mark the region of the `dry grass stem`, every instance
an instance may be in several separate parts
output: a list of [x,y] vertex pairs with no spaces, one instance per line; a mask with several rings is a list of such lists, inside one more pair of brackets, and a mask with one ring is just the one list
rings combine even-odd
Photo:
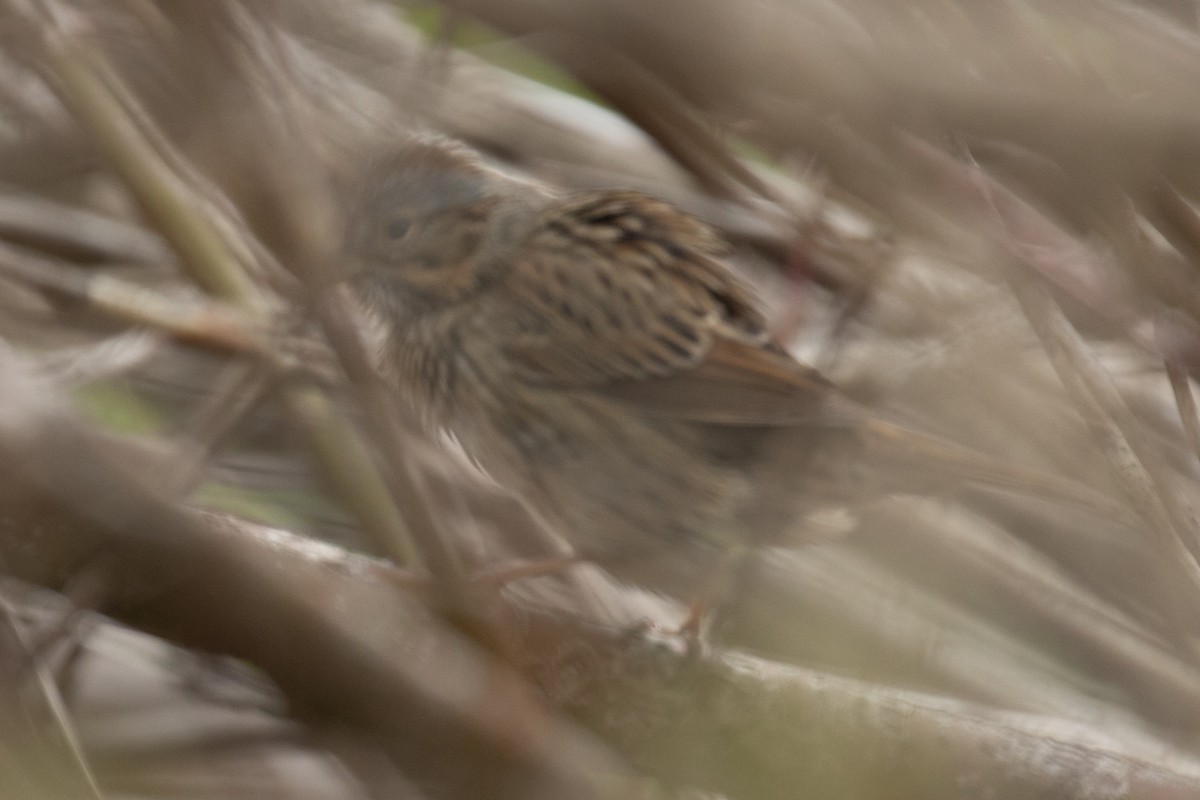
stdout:
[[1079,406],[1083,417],[1092,428],[1104,454],[1121,479],[1133,504],[1146,519],[1146,532],[1151,535],[1169,563],[1177,567],[1195,592],[1200,590],[1200,565],[1195,554],[1200,546],[1191,514],[1181,505],[1172,480],[1166,473],[1157,456],[1138,430],[1132,414],[1107,376],[1088,352],[1085,345],[1043,288],[1015,280],[1011,285],[1031,325],[1038,334],[1057,373]]
[[[564,797],[743,800],[1024,797],[1106,800],[1191,800],[1200,793],[1200,418],[1193,385],[1200,377],[1200,33],[1191,4],[1172,0],[912,0],[444,0],[398,3],[381,0],[0,0],[0,699],[0,796],[10,797],[505,800]],[[713,532],[753,543],[696,649],[672,635],[691,598],[669,587],[688,562],[671,545],[708,503],[649,502],[661,557],[632,548],[626,584],[573,551],[620,532],[591,522],[615,509],[624,469],[586,480],[566,515],[463,427],[468,401],[443,410],[461,441],[425,424],[420,390],[453,382],[435,369],[395,376],[438,346],[453,356],[459,389],[506,332],[476,325],[477,342],[414,326],[435,294],[509,275],[545,211],[526,178],[565,195],[634,189],[663,199],[709,224],[730,244],[718,257],[752,288],[772,334],[836,387],[793,438],[761,436],[790,460],[778,494],[801,509],[768,547],[757,521]],[[357,250],[364,163],[413,133],[456,138],[530,193],[469,231],[497,244],[487,265],[425,254],[429,295],[372,307],[364,281],[394,286],[404,264]],[[567,284],[517,329],[555,342],[546,320],[609,307]],[[770,475],[727,467],[742,457],[723,442],[712,498],[759,497]],[[638,431],[676,443],[659,384],[636,399],[655,423]],[[636,489],[689,484],[689,461],[676,457]],[[681,258],[674,230],[649,248],[663,270]],[[500,403],[516,443],[532,415],[522,403]],[[531,482],[549,485],[572,468],[577,452]],[[572,348],[544,348],[548,362],[582,357]],[[570,390],[571,403],[600,396],[591,384]],[[700,409],[725,385],[687,397]],[[415,204],[438,205],[433,181]],[[481,248],[445,233],[445,247]]]

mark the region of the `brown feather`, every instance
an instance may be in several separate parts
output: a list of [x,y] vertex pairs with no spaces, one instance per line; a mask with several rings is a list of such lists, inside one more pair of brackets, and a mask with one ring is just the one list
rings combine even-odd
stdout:
[[766,342],[765,326],[749,292],[715,256],[723,247],[713,230],[660,201],[632,193],[586,193],[555,206],[535,225],[515,256],[507,287],[517,299],[528,325],[504,349],[529,382],[567,389],[599,388],[615,382],[662,378],[688,372],[703,363],[714,342],[727,339],[755,348]]
[[640,413],[703,423],[745,426],[835,425],[862,420],[862,413],[852,413],[850,404],[835,393],[833,385],[816,370],[800,363],[776,348],[721,338],[714,341],[703,361],[694,367],[659,378],[614,381],[597,389],[600,394],[635,407]]

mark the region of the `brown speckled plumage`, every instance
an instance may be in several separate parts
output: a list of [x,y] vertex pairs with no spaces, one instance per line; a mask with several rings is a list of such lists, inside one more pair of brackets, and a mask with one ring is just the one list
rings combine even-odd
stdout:
[[452,431],[483,467],[561,525],[562,533],[582,552],[620,575],[657,570],[701,563],[744,527],[743,512],[779,498],[762,496],[753,468],[772,427],[790,422],[823,394],[824,380],[771,345],[751,295],[720,260],[726,246],[710,228],[657,199],[631,192],[605,191],[562,198],[494,172],[462,148],[440,141],[415,141],[376,163],[370,171],[350,233],[348,252],[366,268],[356,284],[368,307],[386,321],[390,334],[380,367],[431,424]]
[[[751,295],[721,260],[725,245],[711,229],[663,202],[634,192],[602,191],[564,197],[497,173],[461,147],[441,141],[413,141],[372,165],[353,213],[346,253],[363,268],[355,283],[365,304],[390,331],[379,358],[381,370],[430,424],[453,432],[483,467],[553,520],[578,550],[619,576],[677,593],[733,536],[769,541],[797,512],[808,458],[839,418],[863,421],[820,375],[771,343]],[[1017,480],[972,455],[913,433],[913,441],[957,466],[972,465],[1003,483]],[[896,428],[884,424],[876,428],[894,439]]]

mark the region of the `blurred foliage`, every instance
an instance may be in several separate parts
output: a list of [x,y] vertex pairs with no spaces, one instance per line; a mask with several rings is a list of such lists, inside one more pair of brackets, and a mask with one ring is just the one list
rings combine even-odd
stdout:
[[314,531],[314,521],[336,516],[336,509],[319,492],[301,491],[253,489],[231,483],[207,482],[198,488],[193,497],[198,505],[227,512],[258,523],[295,532],[320,533],[319,527]]
[[164,433],[169,423],[169,415],[151,401],[127,378],[115,378],[86,385],[78,388],[74,394],[78,406],[88,417],[103,427],[118,433],[141,435]]
[[450,11],[440,4],[429,2],[401,2],[406,21],[435,43],[442,43],[470,53],[496,66],[553,88],[590,101],[603,104],[599,98],[566,71],[522,45],[520,41],[478,21]]

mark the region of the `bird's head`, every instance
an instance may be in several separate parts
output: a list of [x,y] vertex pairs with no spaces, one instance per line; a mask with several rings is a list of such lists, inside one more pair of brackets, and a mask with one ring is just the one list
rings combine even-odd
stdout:
[[440,140],[416,140],[404,144],[371,162],[348,216],[345,253],[355,274],[352,280],[364,299],[393,318],[415,315],[461,302],[477,293],[502,266],[505,244],[511,244],[506,225],[497,225],[512,193],[508,179],[488,167],[464,147]]

